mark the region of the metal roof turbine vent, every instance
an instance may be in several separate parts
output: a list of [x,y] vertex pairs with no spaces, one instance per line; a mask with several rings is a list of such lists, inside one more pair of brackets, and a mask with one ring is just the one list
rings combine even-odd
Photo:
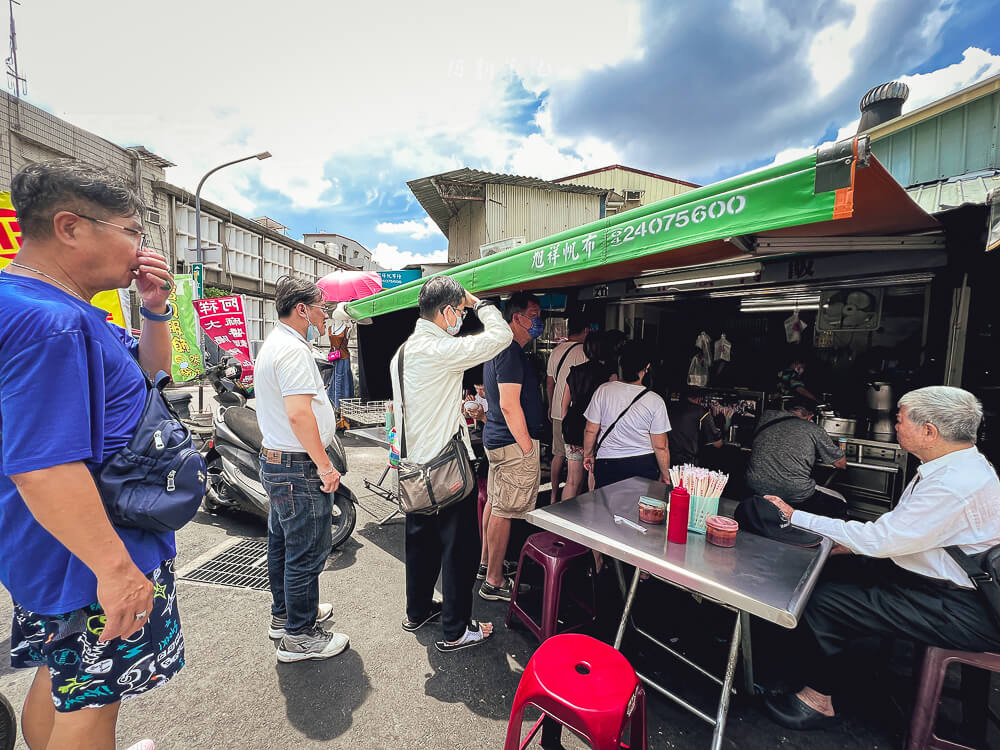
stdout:
[[909,95],[909,88],[904,82],[892,81],[875,87],[868,91],[862,98],[860,102],[861,117],[857,132],[861,133],[890,120],[900,116],[902,107]]

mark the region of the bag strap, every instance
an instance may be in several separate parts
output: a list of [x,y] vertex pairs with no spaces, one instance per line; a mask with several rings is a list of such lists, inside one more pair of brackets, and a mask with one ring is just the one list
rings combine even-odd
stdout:
[[594,453],[595,459],[599,451],[600,447],[621,418],[628,412],[635,403],[647,393],[650,392],[650,388],[644,388],[625,408],[612,423],[598,440],[595,446]]
[[560,360],[558,364],[554,380],[558,382],[559,375],[562,367],[566,360],[570,352],[578,346],[582,346],[579,342],[575,342],[572,346],[567,348]]
[[401,441],[400,461],[406,456],[406,446],[405,427],[406,423],[405,414],[405,389],[403,373],[403,366],[405,347],[405,342],[399,348],[397,356],[397,375],[400,389],[401,415],[400,435]]
[[776,419],[764,425],[757,428],[753,434],[754,440],[761,433],[774,425],[794,419],[798,419],[800,418],[793,415],[787,415]]
[[976,589],[980,589],[983,584],[988,584],[994,581],[992,574],[985,570],[975,558],[967,554],[956,545],[952,545],[944,548],[944,549],[963,570],[971,580]]

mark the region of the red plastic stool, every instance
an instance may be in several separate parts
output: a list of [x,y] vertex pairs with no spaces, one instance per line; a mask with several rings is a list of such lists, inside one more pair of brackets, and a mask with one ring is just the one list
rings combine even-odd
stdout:
[[980,653],[927,647],[923,662],[910,726],[907,750],[974,750],[966,746],[957,744],[937,737],[934,733],[934,726],[945,676],[948,665],[954,662],[1000,673],[1000,654],[987,652]]
[[[563,574],[576,561],[591,554],[587,547],[549,532],[539,532],[528,537],[522,548],[505,624],[509,628],[512,616],[516,615],[535,636],[542,641],[556,634]],[[526,557],[538,563],[544,570],[544,586],[541,622],[536,624],[518,603],[518,591]],[[596,617],[596,607],[592,588],[590,605],[583,605],[592,622]],[[572,627],[580,627],[584,622]]]
[[[586,739],[595,750],[620,750],[625,747],[647,749],[645,703],[645,695],[634,669],[620,652],[605,643],[581,634],[564,634],[545,640],[530,659],[520,680],[514,699],[505,742],[505,750],[521,750],[529,744],[547,715],[558,721]],[[530,704],[543,712],[522,744],[520,737],[524,710]],[[627,725],[629,729],[628,745],[623,744],[622,738]]]

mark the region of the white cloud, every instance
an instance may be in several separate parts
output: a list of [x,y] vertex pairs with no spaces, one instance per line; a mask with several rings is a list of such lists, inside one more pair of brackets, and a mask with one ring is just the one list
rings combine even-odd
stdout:
[[962,61],[928,73],[905,76],[897,78],[910,87],[910,95],[903,107],[903,113],[911,111],[987,78],[1000,73],[1000,54],[992,54],[988,51],[975,47],[970,47],[964,50]]
[[[994,54],[972,46],[964,51],[962,61],[929,73],[896,77],[910,87],[910,94],[902,109],[904,114],[938,100],[994,75],[1000,74],[1000,54]],[[825,145],[851,137],[856,133],[860,118],[856,118],[838,127],[837,137],[833,141],[801,147],[790,147],[777,153],[769,166],[785,163],[812,153],[821,145]]]
[[[355,178],[368,189],[387,162],[419,177],[466,163],[494,168],[506,164],[524,106],[511,106],[511,73],[536,95],[556,81],[574,80],[589,71],[642,56],[638,0],[626,0],[609,14],[603,0],[557,0],[547,3],[513,0],[500,12],[492,5],[469,3],[460,9],[369,3],[348,5],[287,0],[278,12],[265,0],[220,0],[199,5],[196,20],[177,9],[156,15],[155,30],[133,64],[123,64],[121,45],[95,44],[78,29],[93,27],[92,8],[66,0],[50,3],[27,3],[16,9],[20,64],[31,82],[31,101],[45,103],[68,121],[119,143],[140,143],[180,165],[168,171],[168,179],[192,190],[204,173],[222,162],[267,148],[274,158],[226,168],[207,181],[202,195],[242,213],[254,214],[251,180],[286,197],[295,211],[335,206],[345,198],[340,186]],[[101,7],[101,30],[106,39],[135,39],[136,5],[130,0],[106,0]],[[345,161],[372,165],[371,174],[346,174]],[[61,22],[50,23],[55,11]]]
[[811,44],[807,58],[810,69],[817,84],[817,93],[820,98],[825,97],[835,90],[842,82],[848,79],[853,71],[856,47],[866,40],[872,16],[876,13],[880,4],[877,0],[846,0],[854,9],[853,15],[849,21],[839,20],[818,31]]
[[376,231],[385,234],[404,234],[415,240],[423,240],[435,235],[444,236],[432,218],[426,217],[421,221],[411,220],[407,220],[400,222],[381,222],[376,225]]
[[398,270],[409,264],[447,263],[447,250],[445,249],[422,254],[415,253],[411,251],[400,251],[397,246],[381,242],[373,250],[373,259],[381,266],[387,270]]

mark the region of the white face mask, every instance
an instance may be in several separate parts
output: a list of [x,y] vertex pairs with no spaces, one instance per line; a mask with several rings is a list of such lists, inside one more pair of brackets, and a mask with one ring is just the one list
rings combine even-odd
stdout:
[[457,320],[455,324],[451,325],[447,323],[447,317],[445,313],[444,318],[446,324],[445,332],[452,336],[456,336],[460,331],[462,327],[463,319],[454,308],[449,307],[455,314]]

